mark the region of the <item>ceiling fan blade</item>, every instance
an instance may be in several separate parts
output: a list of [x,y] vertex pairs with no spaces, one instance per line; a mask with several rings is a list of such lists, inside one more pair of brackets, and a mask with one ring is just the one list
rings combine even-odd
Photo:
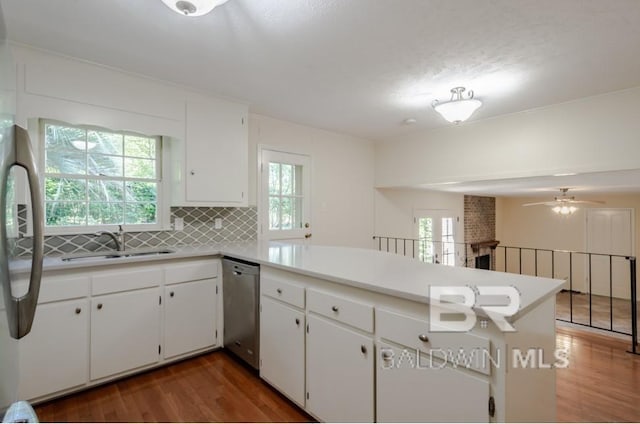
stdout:
[[530,206],[536,206],[540,205],[549,206],[555,206],[560,204],[560,202],[554,201],[546,201],[544,202],[536,202],[523,204],[521,205],[525,207]]
[[566,203],[579,204],[605,204],[605,202],[604,201],[594,200],[571,200]]

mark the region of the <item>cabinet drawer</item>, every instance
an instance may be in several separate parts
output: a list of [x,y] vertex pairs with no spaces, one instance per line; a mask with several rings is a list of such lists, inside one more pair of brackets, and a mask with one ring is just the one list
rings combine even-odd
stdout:
[[349,325],[367,332],[372,333],[374,329],[374,314],[372,305],[363,303],[342,297],[319,291],[309,289],[307,292],[307,299],[309,310],[316,313]]
[[38,300],[38,303],[44,303],[62,300],[84,297],[89,296],[89,284],[90,280],[89,275],[82,275],[84,276],[79,276],[64,278],[59,277],[49,278],[43,278],[42,281],[41,288]]
[[378,333],[380,337],[389,341],[406,347],[410,349],[419,349],[436,357],[447,360],[454,358],[459,361],[459,367],[465,366],[490,376],[490,343],[489,339],[468,333],[456,332],[442,332],[436,330],[445,330],[445,327],[430,328],[428,320],[411,317],[382,309],[376,309],[376,321]]
[[92,278],[92,295],[99,295],[159,286],[163,278],[163,273],[161,269],[155,268],[149,268],[145,267],[116,272],[111,271],[107,272],[102,272],[94,274]]
[[207,279],[216,278],[218,274],[218,261],[211,259],[206,260],[196,261],[179,264],[172,264],[165,267],[165,280],[166,284],[171,284],[183,282]]
[[[81,276],[63,277],[43,277],[37,303],[40,304],[70,299],[75,299],[89,296],[89,287],[90,279],[89,275],[79,275]],[[28,291],[29,279],[20,279],[22,280],[12,282],[12,290],[15,296],[23,296]]]
[[261,277],[260,281],[262,294],[282,301],[293,306],[300,308],[305,308],[305,290],[302,286],[271,277]]

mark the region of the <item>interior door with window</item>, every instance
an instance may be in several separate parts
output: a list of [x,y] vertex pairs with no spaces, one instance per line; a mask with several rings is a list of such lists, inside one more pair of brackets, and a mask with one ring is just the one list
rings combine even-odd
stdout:
[[260,205],[259,209],[260,231],[261,238],[274,240],[281,239],[308,239],[312,236],[310,214],[310,157],[306,155],[296,154],[266,149],[261,149],[260,176]]
[[441,264],[452,266],[459,265],[462,257],[461,252],[458,252],[458,247],[455,241],[457,226],[457,220],[452,211],[445,210],[418,209],[414,211],[414,218],[415,234],[418,240],[417,245],[418,258],[423,262]]

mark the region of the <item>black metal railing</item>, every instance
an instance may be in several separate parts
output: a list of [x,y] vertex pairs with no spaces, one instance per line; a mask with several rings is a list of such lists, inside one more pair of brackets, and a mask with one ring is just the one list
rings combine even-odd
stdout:
[[[566,280],[566,285],[557,296],[556,320],[632,337],[631,353],[638,354],[637,273],[636,258],[632,256],[563,250],[544,249],[498,245],[485,251],[490,253],[490,268],[498,271]],[[441,263],[444,242],[425,239],[402,238],[386,236],[373,236],[375,247],[379,250],[410,257],[426,262]],[[461,243],[445,242],[456,259],[446,263],[450,265],[472,267],[476,265],[470,262],[479,251],[471,249],[471,243]],[[602,318],[604,314],[608,315],[608,321]]]
[[468,254],[470,246],[468,243],[464,243],[447,241],[435,241],[424,238],[402,238],[387,236],[373,236],[374,241],[378,250],[410,257],[429,263],[447,263],[444,259],[453,255],[455,266],[470,267]]

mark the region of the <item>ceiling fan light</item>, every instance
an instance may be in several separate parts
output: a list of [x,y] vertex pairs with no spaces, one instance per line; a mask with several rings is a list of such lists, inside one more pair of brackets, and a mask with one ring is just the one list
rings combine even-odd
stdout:
[[472,90],[469,91],[468,99],[463,98],[464,87],[456,87],[451,90],[452,95],[451,100],[444,102],[440,102],[436,100],[433,104],[433,108],[445,119],[450,122],[458,124],[458,123],[468,120],[476,110],[482,106],[482,101],[473,98],[474,95]]
[[211,12],[214,8],[227,2],[229,0],[162,0],[164,4],[172,10],[184,16],[193,17],[201,16]]

